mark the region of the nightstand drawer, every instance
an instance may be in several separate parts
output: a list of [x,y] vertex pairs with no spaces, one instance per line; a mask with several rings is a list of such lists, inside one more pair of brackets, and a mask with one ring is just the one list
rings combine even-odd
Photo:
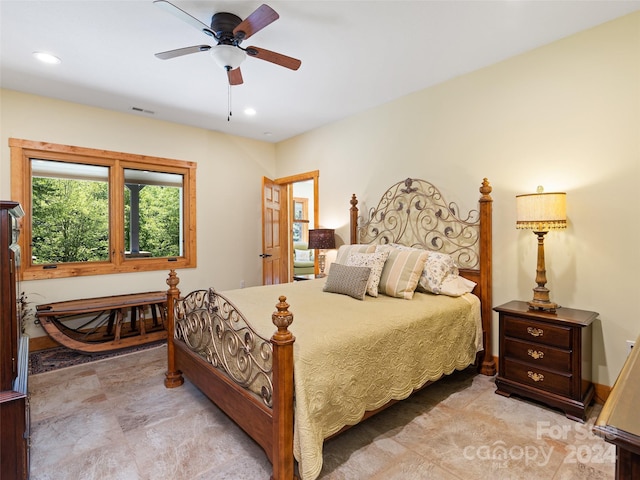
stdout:
[[505,315],[503,319],[504,335],[521,339],[528,341],[569,349],[571,345],[571,328],[548,324],[548,323],[534,321],[511,316]]
[[505,338],[504,347],[504,356],[507,358],[513,358],[529,364],[533,367],[548,368],[565,372],[571,372],[571,351],[559,349],[540,344],[522,341],[510,338]]
[[505,359],[504,363],[505,367],[505,377],[517,382],[550,392],[565,396],[570,396],[572,376],[550,371],[542,368],[537,368],[533,366],[508,359]]

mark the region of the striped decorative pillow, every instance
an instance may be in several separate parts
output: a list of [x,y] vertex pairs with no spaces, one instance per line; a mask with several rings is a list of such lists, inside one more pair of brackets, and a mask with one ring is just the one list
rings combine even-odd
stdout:
[[376,251],[389,251],[389,256],[385,263],[381,276],[379,284],[379,291],[386,295],[399,298],[412,299],[415,290],[428,257],[428,251],[412,250],[402,250],[385,245],[377,247]]

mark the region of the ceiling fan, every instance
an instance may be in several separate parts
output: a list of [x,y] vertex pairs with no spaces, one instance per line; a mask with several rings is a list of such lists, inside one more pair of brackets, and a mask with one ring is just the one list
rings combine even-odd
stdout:
[[227,71],[229,85],[238,85],[243,83],[240,65],[245,59],[247,55],[288,68],[292,70],[297,70],[301,64],[300,60],[275,52],[253,46],[245,48],[241,47],[241,43],[279,18],[278,14],[269,5],[264,4],[259,7],[244,20],[232,13],[220,12],[212,15],[210,27],[166,0],[154,0],[155,4],[216,40],[217,44],[213,46],[207,45],[197,45],[158,53],[154,55],[160,59],[165,60],[194,53],[209,51],[215,62]]

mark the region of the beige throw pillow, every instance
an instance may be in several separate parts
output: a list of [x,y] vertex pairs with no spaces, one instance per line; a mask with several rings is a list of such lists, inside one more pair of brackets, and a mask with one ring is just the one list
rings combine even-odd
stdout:
[[385,263],[380,280],[379,289],[380,293],[397,298],[412,299],[421,274],[427,259],[428,251],[410,250],[401,250],[388,246],[378,246],[376,251],[389,251],[389,256]]
[[336,257],[335,263],[337,263],[345,265],[351,253],[372,253],[376,251],[376,246],[367,244],[354,244],[352,245],[344,245],[340,246],[337,252]]

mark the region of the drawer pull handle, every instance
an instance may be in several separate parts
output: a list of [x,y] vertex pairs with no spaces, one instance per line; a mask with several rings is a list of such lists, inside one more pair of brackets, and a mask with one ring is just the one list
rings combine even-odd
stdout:
[[531,371],[528,371],[528,377],[532,379],[535,383],[536,382],[544,381],[544,376],[543,374],[539,374]]
[[544,358],[544,352],[530,349],[528,351],[528,355],[537,360],[537,359],[541,359]]
[[527,332],[531,335],[535,337],[539,337],[543,335],[544,332],[543,329],[531,327],[527,327]]

